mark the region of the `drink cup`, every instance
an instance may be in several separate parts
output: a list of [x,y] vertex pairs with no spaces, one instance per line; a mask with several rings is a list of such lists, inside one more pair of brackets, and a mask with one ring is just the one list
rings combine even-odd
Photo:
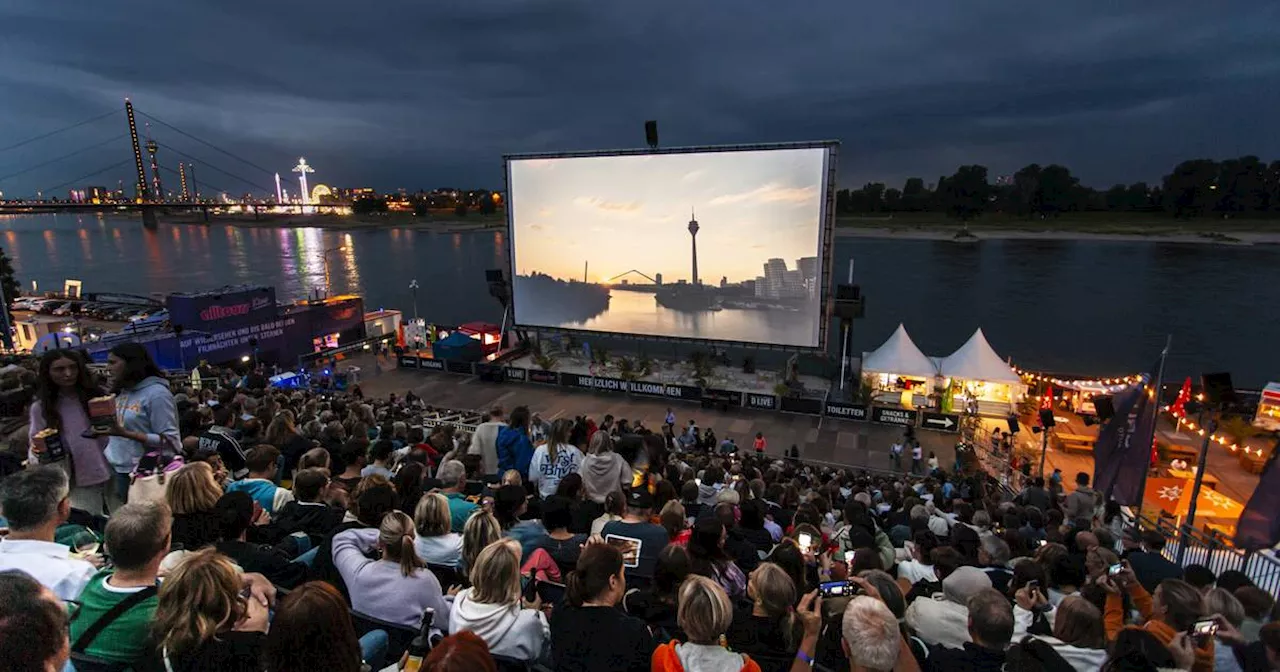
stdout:
[[57,429],[51,428],[46,428],[35,434],[33,441],[41,463],[49,463],[59,461],[66,458],[66,447]]

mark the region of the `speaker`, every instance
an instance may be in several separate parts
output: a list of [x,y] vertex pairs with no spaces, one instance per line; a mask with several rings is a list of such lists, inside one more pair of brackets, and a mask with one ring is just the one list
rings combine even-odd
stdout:
[[1202,385],[1206,403],[1212,405],[1222,405],[1232,403],[1236,401],[1232,379],[1229,372],[1202,374]]
[[1015,434],[1020,433],[1020,425],[1016,414],[1010,414],[1007,419],[1008,428],[1010,433]]
[[659,145],[659,139],[656,120],[647,120],[644,125],[647,144],[652,149],[657,149]]
[[1099,421],[1104,423],[1111,419],[1115,413],[1113,401],[1113,397],[1109,395],[1096,395],[1092,398]]
[[1052,409],[1040,409],[1039,412],[1040,423],[1042,427],[1046,429],[1053,428],[1056,423]]

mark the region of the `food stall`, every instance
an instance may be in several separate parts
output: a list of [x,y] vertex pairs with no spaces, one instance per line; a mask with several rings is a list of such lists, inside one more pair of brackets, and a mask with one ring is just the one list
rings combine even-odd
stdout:
[[926,406],[938,376],[937,368],[933,360],[924,355],[914,343],[906,331],[904,325],[900,324],[891,336],[875,351],[862,353],[862,376],[872,378],[873,391],[872,396],[875,402],[913,408]]
[[942,359],[939,365],[941,375],[951,379],[952,407],[975,409],[978,413],[1005,417],[1014,410],[1016,403],[1026,391],[1027,387],[1016,371],[995,352],[979,327],[966,343],[950,355]]
[[1280,430],[1280,382],[1270,382],[1263,389],[1256,414],[1253,422],[1254,426],[1270,431]]

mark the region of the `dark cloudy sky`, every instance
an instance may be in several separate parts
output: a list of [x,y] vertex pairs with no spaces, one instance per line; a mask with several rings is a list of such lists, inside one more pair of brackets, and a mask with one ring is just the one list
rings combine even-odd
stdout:
[[[301,154],[317,168],[312,183],[412,189],[442,185],[501,187],[502,153],[642,146],[642,120],[658,118],[664,146],[839,138],[841,185],[921,175],[930,183],[962,163],[979,162],[1004,175],[1031,161],[1066,163],[1093,186],[1159,177],[1183,157],[1252,155],[1280,158],[1280,3],[1270,0],[1127,2],[1084,0],[1053,3],[976,0],[754,2],[741,0],[462,0],[415,2],[184,0],[173,2],[122,0],[94,3],[0,0],[0,147],[116,107],[128,94],[142,110],[284,175]],[[123,120],[113,119],[0,155],[0,177],[122,133]],[[129,156],[119,142],[17,178],[0,180],[0,189],[12,196],[46,188]],[[268,187],[272,177],[158,128],[156,139]],[[202,167],[201,179],[236,192],[247,186]],[[131,181],[126,167],[83,182],[97,185]]]

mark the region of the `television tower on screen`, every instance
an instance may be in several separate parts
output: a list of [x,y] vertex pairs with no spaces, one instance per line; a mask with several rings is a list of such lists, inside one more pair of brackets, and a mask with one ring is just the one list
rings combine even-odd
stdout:
[[691,219],[688,225],[688,229],[691,235],[692,245],[692,285],[699,285],[697,262],[697,251],[696,236],[700,228],[693,210],[691,207]]
[[305,158],[300,158],[298,164],[291,170],[300,174],[299,178],[300,186],[300,192],[301,201],[304,205],[310,202],[307,180],[307,173],[315,173],[314,169],[306,163]]

